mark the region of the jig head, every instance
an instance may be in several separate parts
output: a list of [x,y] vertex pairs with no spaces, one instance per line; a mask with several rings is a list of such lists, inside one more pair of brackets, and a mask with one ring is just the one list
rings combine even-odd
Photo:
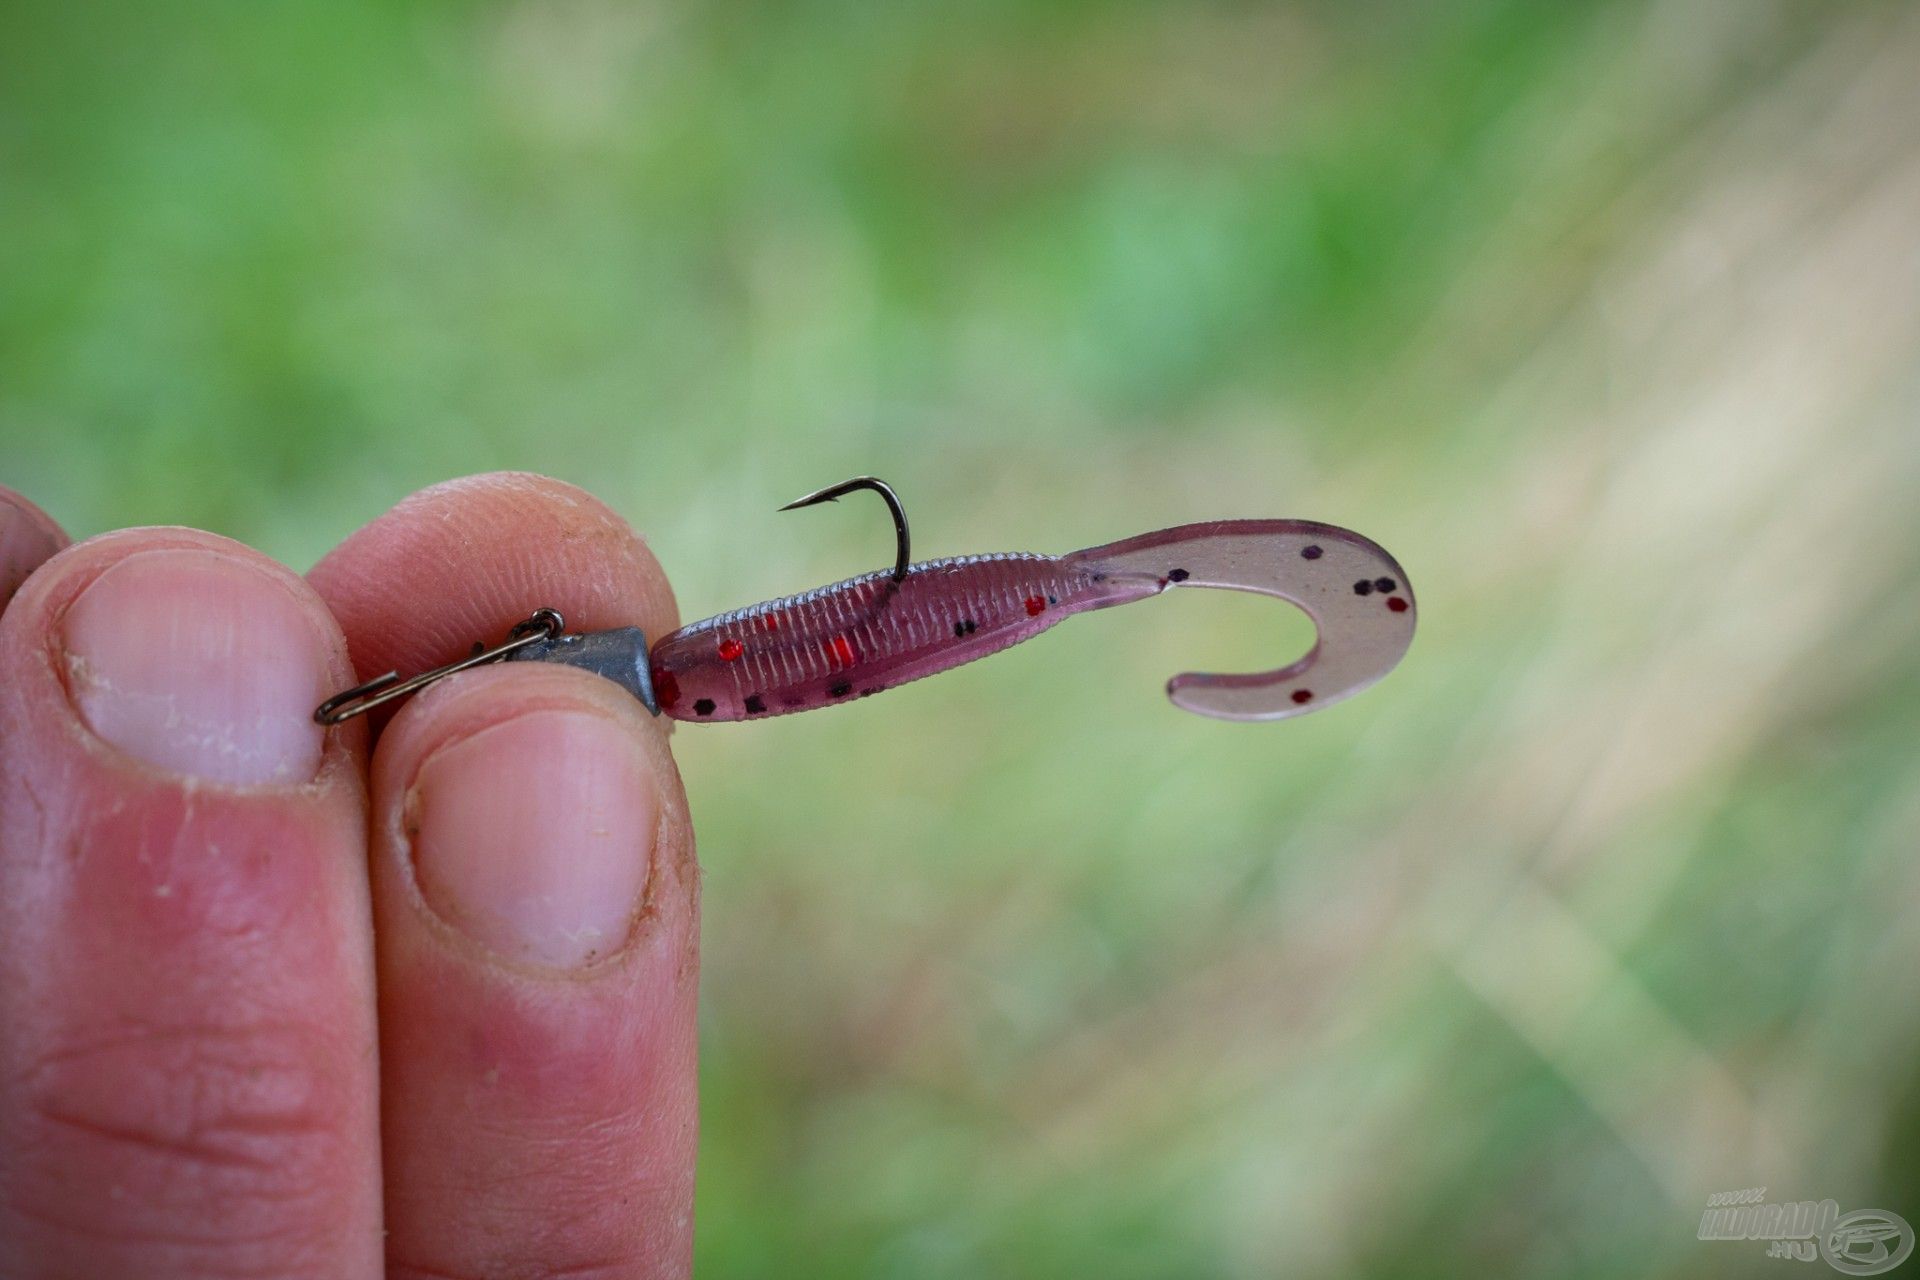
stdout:
[[556,610],[541,608],[516,626],[499,646],[405,680],[391,672],[327,700],[315,712],[316,721],[334,725],[460,670],[499,660],[562,662],[614,679],[654,712],[682,720],[732,721],[786,714],[862,697],[985,657],[1043,632],[1072,614],[1138,601],[1176,586],[1251,591],[1287,601],[1306,611],[1318,630],[1314,647],[1291,664],[1256,674],[1180,673],[1167,682],[1168,698],[1186,710],[1223,719],[1274,720],[1303,714],[1361,692],[1391,671],[1411,643],[1417,611],[1404,573],[1384,548],[1337,526],[1298,520],[1229,520],[1179,526],[1060,556],[1000,553],[910,563],[910,532],[898,495],[877,477],[858,477],[798,499],[781,510],[808,506],[866,488],[882,496],[894,518],[895,567],[691,623],[649,647],[638,627],[573,636]]

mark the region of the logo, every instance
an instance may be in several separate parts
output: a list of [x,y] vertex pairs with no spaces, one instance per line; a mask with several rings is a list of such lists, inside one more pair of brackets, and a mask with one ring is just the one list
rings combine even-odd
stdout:
[[1857,1210],[1839,1219],[1820,1241],[1821,1254],[1834,1269],[1848,1276],[1872,1276],[1890,1271],[1908,1258],[1915,1246],[1914,1229],[1899,1215],[1877,1210]]
[[1835,1200],[1766,1203],[1766,1187],[1711,1194],[1698,1228],[1698,1239],[1768,1241],[1767,1257],[1812,1261],[1819,1257],[1844,1276],[1874,1276],[1889,1272],[1908,1259],[1915,1247],[1915,1231],[1902,1216],[1883,1210],[1857,1210],[1842,1216]]

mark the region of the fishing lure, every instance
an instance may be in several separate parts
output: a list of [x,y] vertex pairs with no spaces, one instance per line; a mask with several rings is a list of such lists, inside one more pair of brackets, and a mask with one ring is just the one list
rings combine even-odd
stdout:
[[1384,548],[1353,532],[1318,522],[1282,519],[1217,521],[1179,526],[1059,556],[997,553],[910,563],[910,532],[903,506],[886,482],[866,475],[820,490],[781,508],[788,511],[871,489],[887,503],[896,531],[894,567],[722,614],[683,627],[650,646],[638,626],[573,635],[557,610],[538,608],[492,649],[404,680],[392,671],[329,699],[314,712],[316,721],[335,725],[461,670],[496,661],[547,661],[580,667],[614,680],[655,713],[686,721],[738,721],[805,711],[863,697],[965,664],[1027,640],[1074,614],[1149,598],[1173,587],[1213,587],[1254,592],[1293,602],[1312,618],[1319,634],[1308,654],[1272,671],[1239,674],[1181,673],[1167,682],[1168,697],[1185,710],[1228,720],[1273,720],[1304,714],[1359,693],[1392,671],[1411,643],[1417,610],[1404,573]]

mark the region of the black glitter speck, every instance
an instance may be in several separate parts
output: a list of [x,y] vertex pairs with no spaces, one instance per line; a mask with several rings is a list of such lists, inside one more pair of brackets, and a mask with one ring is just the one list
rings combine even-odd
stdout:
[[1377,590],[1383,593],[1391,593],[1396,590],[1397,585],[1393,579],[1386,577],[1381,577],[1376,579],[1374,584]]
[[830,687],[828,691],[830,695],[836,698],[847,697],[852,691],[852,687],[850,683],[843,682]]
[[695,712],[701,716],[707,716],[712,714],[716,708],[714,701],[703,697],[695,702],[694,707]]
[[762,695],[754,694],[746,697],[744,701],[744,708],[750,714],[759,714],[765,712],[765,704]]
[[1323,549],[1317,545],[1309,545],[1303,548],[1301,554],[1303,558],[1310,560],[1316,560],[1323,555]]
[[1374,585],[1368,581],[1362,580],[1354,584],[1354,591],[1356,595],[1365,596],[1371,594]]
[[1170,581],[1175,583],[1182,582],[1188,579],[1190,575],[1188,571],[1183,568],[1175,568],[1170,570],[1167,576]]

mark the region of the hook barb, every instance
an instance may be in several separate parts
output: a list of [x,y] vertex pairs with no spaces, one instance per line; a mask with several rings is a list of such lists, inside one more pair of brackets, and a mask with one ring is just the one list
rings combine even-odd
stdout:
[[782,506],[779,511],[791,511],[824,502],[831,502],[848,493],[864,489],[877,492],[887,505],[895,525],[896,543],[896,558],[892,578],[897,583],[905,580],[910,562],[910,531],[904,509],[896,493],[885,481],[873,476],[859,476],[813,492]]

